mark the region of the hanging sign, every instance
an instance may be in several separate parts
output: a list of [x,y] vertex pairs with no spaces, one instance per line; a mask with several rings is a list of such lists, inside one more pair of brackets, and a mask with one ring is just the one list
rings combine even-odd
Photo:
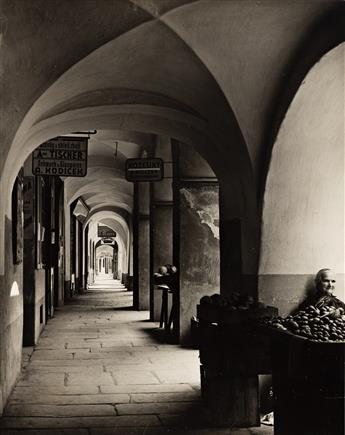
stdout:
[[98,229],[98,237],[106,238],[115,237],[116,237],[116,232],[110,228],[106,226],[100,226],[99,224]]
[[73,215],[81,222],[83,223],[85,220],[89,212],[89,207],[87,206],[82,198],[83,197],[79,197],[76,203],[73,211]]
[[34,175],[73,177],[84,177],[87,172],[87,151],[88,137],[63,137],[65,136],[52,139],[40,145],[32,154],[32,171]]
[[113,239],[109,238],[105,238],[101,240],[101,245],[115,245],[115,241]]
[[162,159],[158,158],[134,158],[126,160],[126,177],[127,181],[136,182],[153,181],[161,181],[164,176],[164,163]]

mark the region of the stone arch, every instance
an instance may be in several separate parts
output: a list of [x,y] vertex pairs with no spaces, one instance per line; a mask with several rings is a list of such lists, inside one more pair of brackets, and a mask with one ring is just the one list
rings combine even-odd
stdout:
[[[259,287],[262,299],[273,301],[285,314],[299,303],[317,271],[323,267],[332,267],[339,272],[339,278],[343,283],[344,273],[344,104],[344,42],[323,56],[308,73],[296,94],[282,123],[275,142],[266,183],[262,223],[261,249],[259,271]],[[339,287],[339,296],[343,298],[341,293],[342,283]]]
[[[249,211],[255,207],[250,177],[246,176],[246,171],[241,171],[236,163],[236,159],[229,161],[222,159],[217,151],[227,140],[217,132],[212,131],[207,123],[193,115],[164,107],[141,105],[123,105],[115,106],[89,107],[63,113],[41,121],[29,129],[25,137],[15,144],[11,152],[13,156],[10,160],[10,164],[4,167],[3,180],[7,180],[5,190],[8,190],[14,175],[24,159],[39,144],[50,138],[69,131],[75,131],[89,128],[91,123],[96,128],[121,128],[128,131],[142,131],[152,134],[161,134],[175,138],[186,144],[192,144],[208,162],[221,181],[227,182],[230,189],[233,193],[231,203],[232,209],[238,201],[236,213],[243,214],[244,210]],[[4,209],[8,211],[10,203],[8,194],[4,196],[6,202]],[[243,189],[247,191],[247,195],[242,196]]]
[[309,72],[322,57],[340,44],[345,40],[344,22],[345,16],[345,9],[344,4],[335,2],[327,13],[323,15],[315,22],[310,30],[305,35],[296,49],[287,60],[284,77],[284,79],[279,81],[277,85],[270,105],[270,109],[267,114],[262,140],[264,151],[261,158],[262,167],[260,181],[258,185],[258,194],[259,198],[258,203],[261,211],[263,204],[263,200],[273,147],[275,146],[278,134],[285,116],[297,93]]
[[[95,247],[96,261],[100,259],[101,254],[105,254],[105,256],[109,256],[112,257],[112,266],[116,265],[116,270],[112,269],[112,274],[116,276],[116,280],[118,276],[118,263],[117,258],[119,247],[118,249],[118,244],[115,240],[113,245],[103,245],[101,244],[101,240],[100,240],[96,243]],[[116,262],[114,265],[114,256],[116,256]]]
[[[222,213],[224,219],[241,218],[245,222],[243,234],[249,266],[243,269],[256,274],[257,235],[258,231],[254,182],[251,163],[245,141],[233,110],[211,70],[192,46],[165,21],[158,20],[144,23],[93,49],[70,68],[63,71],[61,76],[33,103],[18,129],[7,157],[3,173],[4,211],[9,208],[8,190],[22,155],[27,155],[39,144],[52,137],[73,131],[97,127],[94,123],[107,120],[110,129],[143,132],[151,134],[162,133],[194,147],[208,162],[217,176],[224,190]],[[162,50],[161,45],[156,43],[164,37],[168,42],[169,50],[165,50],[164,61],[152,71],[152,63]],[[177,52],[184,69],[175,62]],[[128,57],[128,46],[133,51],[132,55]],[[137,68],[133,68],[132,62],[136,63]],[[169,75],[166,69],[169,64]],[[0,247],[2,242],[0,233]]]
[[[87,225],[89,225],[89,234],[90,238],[94,241],[98,239],[94,226],[98,223],[103,223],[101,222],[106,221],[106,225],[108,226],[116,232],[115,242],[117,243],[118,249],[118,254],[121,259],[121,263],[118,263],[118,270],[122,273],[128,273],[129,244],[130,240],[129,233],[129,228],[127,224],[122,217],[111,211],[103,210],[105,211],[101,211],[95,212],[92,216],[87,218],[83,225],[84,231]],[[95,247],[97,244],[95,242]]]

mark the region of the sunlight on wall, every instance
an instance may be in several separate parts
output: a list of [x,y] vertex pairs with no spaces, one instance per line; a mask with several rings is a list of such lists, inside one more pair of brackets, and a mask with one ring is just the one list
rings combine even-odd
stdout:
[[281,127],[273,151],[265,192],[262,230],[262,243],[260,265],[260,274],[311,274],[323,267],[330,267],[339,273],[344,273],[344,48],[344,43],[327,54],[310,71],[293,100]]
[[16,281],[14,281],[11,287],[10,296],[10,297],[19,296],[20,294],[18,285]]

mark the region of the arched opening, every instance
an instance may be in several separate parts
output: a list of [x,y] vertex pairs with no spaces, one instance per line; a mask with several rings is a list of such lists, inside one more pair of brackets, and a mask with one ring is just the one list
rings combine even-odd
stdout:
[[[52,138],[78,131],[97,130],[97,135],[89,141],[89,174],[82,180],[64,179],[64,285],[71,300],[68,311],[78,310],[74,340],[69,337],[73,323],[68,315],[57,329],[55,340],[42,340],[42,348],[35,350],[33,367],[58,367],[53,382],[61,382],[53,392],[79,391],[102,395],[118,393],[122,385],[149,385],[150,393],[156,384],[161,392],[172,383],[178,391],[183,382],[193,389],[199,380],[188,373],[188,355],[179,350],[184,357],[176,364],[162,355],[163,348],[154,345],[148,361],[145,337],[132,334],[119,320],[125,312],[107,312],[101,304],[96,319],[86,305],[85,287],[94,286],[97,268],[97,224],[104,224],[117,232],[119,280],[126,281],[126,287],[143,288],[147,292],[137,294],[136,309],[145,311],[155,265],[177,257],[182,281],[181,330],[185,330],[198,297],[220,285],[222,294],[230,294],[235,287],[257,296],[257,279],[260,220],[260,207],[257,203],[258,175],[265,170],[259,165],[267,144],[262,135],[278,86],[283,84],[287,66],[312,26],[336,7],[328,2],[290,3],[260,2],[162,1],[87,2],[82,9],[67,2],[45,4],[42,8],[23,3],[19,12],[16,2],[5,1],[10,26],[0,26],[3,51],[15,50],[4,70],[10,84],[4,90],[4,120],[5,128],[0,203],[0,275],[5,290],[2,301],[0,346],[6,343],[5,359],[0,362],[5,383],[0,396],[6,399],[14,383],[13,371],[18,373],[20,362],[17,343],[21,313],[19,308],[21,266],[15,267],[9,262],[7,248],[11,231],[11,196],[13,183],[23,162],[38,145]],[[168,164],[175,165],[170,186],[128,185],[124,178],[124,162],[131,157],[163,157]],[[136,396],[128,403],[107,406],[101,410],[102,424],[132,424],[131,409],[142,396]],[[170,407],[160,403],[154,410],[163,411],[159,421],[151,406],[139,405],[146,414],[138,418],[141,427],[153,426],[169,419],[164,414]],[[261,279],[267,271],[264,266],[269,221],[276,230],[276,223],[266,207],[264,213]],[[87,219],[80,221],[72,211],[79,200],[87,205]],[[267,190],[271,211],[276,208],[277,193],[270,179]],[[49,373],[27,373],[28,384],[51,378]],[[179,212],[172,216],[165,200],[179,205]],[[260,298],[274,286],[261,281]],[[174,219],[173,229],[162,243],[159,239]],[[56,350],[52,361],[46,363],[44,351]],[[87,409],[71,407],[67,411],[90,415]],[[275,181],[280,164],[279,157],[271,169]],[[106,363],[98,368],[95,361],[102,359],[101,353],[107,354]],[[40,394],[27,400],[53,400]],[[36,30],[38,25],[48,37],[40,39]],[[149,232],[152,218],[158,235]],[[76,362],[84,368],[77,375],[74,371]],[[155,368],[159,359],[164,360],[165,367]],[[191,162],[206,170],[195,171]],[[155,317],[155,306],[150,307],[150,314]],[[276,293],[272,292],[267,301],[274,300]],[[155,246],[147,245],[152,236]],[[153,396],[157,403],[163,396]],[[138,370],[129,370],[132,363]],[[87,334],[80,340],[80,332]]]
[[117,266],[117,260],[118,248],[116,243],[116,250],[115,248],[115,244],[111,246],[109,245],[113,242],[107,240],[103,240],[105,245],[96,244],[96,262],[97,266],[96,271],[96,275],[107,275],[113,277],[114,273],[117,277],[117,271],[114,267],[115,260]]
[[110,276],[114,279],[119,279],[120,274],[119,271],[119,264],[122,260],[121,256],[119,257],[119,248],[117,243],[114,239],[110,238],[104,238],[98,241],[95,246],[96,264],[96,275],[101,274],[106,274]]
[[[105,239],[113,249],[113,255],[112,253],[113,263],[112,267],[113,273],[113,278],[119,280],[130,290],[128,285],[129,265],[130,260],[129,256],[130,248],[130,230],[129,225],[125,219],[114,206],[110,206],[101,207],[91,212],[84,222],[84,232],[89,240],[90,248],[95,247],[95,249],[104,244]],[[86,276],[86,288],[94,283],[96,277],[95,275],[99,269],[99,264],[90,262],[90,266],[84,269],[84,273]],[[96,259],[96,254],[94,250],[91,255]]]
[[[161,23],[149,22],[125,36],[123,40],[115,40],[91,54],[60,77],[40,98],[32,107],[18,133],[12,149],[13,158],[19,150],[31,152],[37,145],[52,137],[69,132],[95,128],[99,131],[112,130],[127,135],[142,132],[148,135],[172,137],[189,146],[193,146],[211,166],[218,179],[224,193],[221,206],[222,222],[240,219],[243,223],[241,232],[245,248],[243,252],[243,274],[250,280],[256,271],[257,239],[258,233],[255,198],[250,160],[241,132],[231,108],[225,98],[214,77],[205,67],[193,50],[189,49],[184,42]],[[174,68],[174,73],[165,74],[165,68],[158,68],[153,78],[151,68],[153,60],[148,49],[142,49],[140,41],[146,40],[149,46],[155,46],[160,37],[168,38],[169,51],[164,56],[167,64]],[[140,67],[134,69],[128,62],[128,57],[124,48],[132,38],[137,44],[132,56]],[[224,277],[223,292],[228,292],[227,275],[232,278],[226,266],[230,245],[225,242],[223,251]],[[176,51],[187,65],[183,72],[175,67]],[[152,151],[152,145],[140,139],[131,143],[141,144],[146,151]],[[240,171],[236,161],[242,162]],[[228,158],[230,146],[232,158]],[[133,76],[133,69],[139,76]],[[158,32],[155,36],[153,30]],[[118,51],[118,56],[113,55]]]
[[343,299],[344,259],[344,145],[343,129],[344,100],[343,96],[344,82],[343,66],[344,54],[344,43],[327,53],[310,71],[295,96],[282,124],[274,146],[265,191],[259,276],[259,290],[264,301],[274,300],[282,313],[287,313],[296,307],[313,285],[313,281],[316,271],[324,267],[334,268],[338,273],[338,296]]
[[[114,41],[66,73],[32,106],[15,139],[5,170],[10,174],[15,164],[13,158],[24,152],[28,154],[39,144],[53,137],[83,130],[94,129],[102,133],[100,142],[95,144],[94,149],[102,150],[105,157],[101,162],[96,151],[91,160],[90,179],[80,183],[66,179],[65,216],[65,228],[76,226],[77,241],[66,238],[65,264],[69,266],[73,252],[80,252],[80,231],[85,229],[86,222],[78,223],[70,213],[70,206],[81,197],[93,213],[100,207],[118,207],[134,217],[131,199],[138,200],[137,235],[130,231],[125,249],[129,261],[132,251],[143,252],[138,259],[148,259],[148,222],[145,204],[140,204],[141,195],[128,191],[120,179],[124,177],[120,166],[109,164],[116,149],[115,140],[120,138],[118,131],[127,136],[139,132],[141,136],[120,149],[119,157],[123,160],[130,155],[138,157],[155,155],[155,148],[163,138],[170,153],[170,161],[175,165],[173,177],[175,183],[172,200],[180,205],[181,215],[172,216],[176,223],[169,236],[179,241],[169,253],[173,260],[177,259],[181,279],[178,303],[179,317],[176,322],[177,332],[184,339],[188,339],[191,316],[200,297],[207,293],[219,292],[220,278],[219,225],[237,219],[243,222],[239,245],[227,244],[228,231],[224,232],[222,253],[223,277],[222,293],[232,293],[233,271],[226,260],[235,248],[243,253],[243,275],[256,275],[257,227],[256,204],[251,166],[247,149],[233,112],[213,77],[196,56],[177,38],[159,22],[152,22],[133,32],[137,47],[134,55],[138,68],[126,63],[130,58],[119,42]],[[153,75],[152,67],[145,69],[141,65],[151,65],[156,60],[150,56],[150,50],[140,44],[144,41],[159,48],[158,40],[168,32],[166,47],[174,47]],[[97,220],[94,214],[93,221],[88,223],[88,236],[93,243],[90,251],[92,267],[87,275],[90,284],[94,285],[95,272],[99,266],[96,253],[95,224]],[[146,288],[153,270],[147,269],[148,261],[142,266],[133,258],[133,270],[138,267],[137,281],[134,285]],[[67,288],[76,288],[80,281],[80,266],[76,264],[75,271],[66,269]],[[179,382],[187,377],[185,366],[173,374],[179,377]],[[174,62],[182,55],[186,65],[183,72]],[[171,374],[164,369],[161,374],[163,382],[171,382]],[[195,373],[188,379],[199,379],[199,367],[195,365]],[[193,256],[194,240],[201,246]],[[138,306],[141,310],[146,302],[139,297]],[[157,379],[152,380],[152,374],[145,374],[150,382],[156,383]],[[115,174],[116,182],[108,182],[107,178]],[[218,182],[223,191],[219,201]],[[174,152],[171,151],[171,139],[174,139]],[[149,199],[150,191],[146,188],[145,197]],[[243,239],[246,249],[241,250]],[[107,191],[102,193],[100,189],[107,187]],[[117,45],[121,45],[116,56]],[[217,209],[221,201],[221,212]],[[140,281],[146,274],[146,281]],[[157,35],[152,31],[157,27]],[[165,65],[169,65],[168,75]]]

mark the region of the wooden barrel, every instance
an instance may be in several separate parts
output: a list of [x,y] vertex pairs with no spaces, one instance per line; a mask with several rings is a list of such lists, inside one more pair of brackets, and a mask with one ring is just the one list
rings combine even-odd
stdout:
[[342,435],[345,433],[344,422],[344,396],[328,396],[319,391],[305,388],[290,388],[283,390],[276,390],[274,393],[274,435]]
[[273,367],[274,411],[274,435],[344,435],[344,370],[345,348],[344,343],[319,343],[286,333],[278,333],[273,341],[272,353]]

